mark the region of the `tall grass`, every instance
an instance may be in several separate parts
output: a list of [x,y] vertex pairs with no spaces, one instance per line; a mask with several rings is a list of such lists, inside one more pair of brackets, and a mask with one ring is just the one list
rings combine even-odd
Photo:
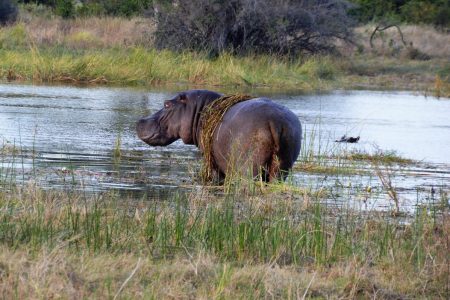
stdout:
[[138,43],[125,46],[121,44],[103,45],[94,32],[78,31],[73,34],[53,43],[47,44],[33,38],[33,29],[26,27],[23,22],[0,30],[0,78],[6,78],[10,80],[31,80],[39,82],[105,83],[133,85],[144,85],[164,83],[187,83],[201,85],[266,86],[283,88],[311,90],[323,86],[337,75],[337,67],[329,57],[312,57],[308,59],[300,57],[294,60],[270,55],[252,55],[245,57],[236,57],[226,52],[215,59],[210,59],[206,53],[176,53],[168,51],[158,51],[150,46],[144,48]]
[[[245,57],[236,57],[228,53],[224,53],[214,60],[205,53],[175,53],[167,51],[156,51],[153,46],[154,25],[150,19],[93,18],[69,20],[40,18],[36,16],[30,16],[17,24],[0,28],[0,79],[36,81],[36,82],[105,83],[124,85],[146,85],[182,83],[193,85],[214,86],[219,85],[241,87],[268,87],[276,89],[293,89],[307,91],[322,89],[363,87],[368,88],[393,88],[426,91],[442,97],[448,97],[450,89],[449,78],[448,47],[429,47],[423,50],[431,55],[432,60],[420,61],[413,57],[405,57],[394,54],[359,53],[347,47],[341,48],[343,56],[305,56],[288,59],[274,55],[249,55]],[[425,38],[417,44],[430,46],[448,38],[438,34],[432,36],[436,41]],[[363,45],[368,38],[362,30],[357,28],[358,44]],[[420,28],[413,30],[411,34],[420,38]],[[439,53],[434,53],[431,49],[439,49]]]
[[427,234],[439,225],[423,211],[419,209],[410,226],[405,226],[399,221],[360,215],[345,211],[339,212],[337,218],[329,219],[330,212],[316,200],[310,207],[303,207],[303,203],[258,197],[243,199],[231,195],[206,201],[177,196],[169,203],[146,204],[127,201],[113,194],[88,197],[82,195],[59,192],[46,192],[34,186],[11,194],[0,192],[0,244],[13,248],[26,247],[31,250],[38,250],[44,247],[53,248],[61,244],[75,251],[120,253],[124,251],[136,253],[145,253],[155,258],[172,257],[178,253],[205,251],[225,260],[239,261],[267,262],[274,259],[280,262],[297,264],[307,261],[319,264],[332,263],[355,257],[362,260],[376,260],[387,259],[395,252],[419,255],[412,263],[419,267],[423,266],[426,255],[437,257],[441,254],[432,244],[440,237]]
[[[44,251],[50,253],[47,261],[51,261],[53,253],[64,253],[66,258],[88,260],[94,257],[114,257],[126,261],[124,255],[145,260],[148,266],[158,262],[169,267],[181,257],[187,257],[193,269],[193,279],[201,272],[202,256],[214,257],[221,265],[217,274],[217,292],[221,295],[230,284],[249,284],[248,280],[240,281],[231,277],[231,266],[254,266],[267,265],[307,267],[336,273],[343,264],[350,266],[352,261],[361,272],[375,272],[372,276],[388,278],[391,271],[402,270],[404,278],[412,278],[413,274],[421,274],[417,279],[404,286],[386,283],[377,278],[377,284],[403,295],[442,296],[447,282],[448,246],[444,241],[450,230],[447,213],[437,218],[430,216],[425,209],[418,209],[410,223],[382,215],[357,213],[349,210],[336,211],[328,208],[316,200],[309,205],[282,194],[270,193],[266,196],[257,193],[251,196],[231,194],[221,197],[203,194],[186,196],[174,196],[170,202],[147,203],[124,199],[113,193],[87,197],[84,193],[46,192],[33,185],[10,193],[0,191],[0,248],[21,253],[24,248],[33,258]],[[99,283],[107,284],[108,280],[113,280],[116,292],[129,273],[120,279],[113,277],[122,272],[120,268],[110,273]],[[141,264],[133,259],[133,265],[127,267],[133,275]],[[177,285],[167,278],[163,285]],[[134,287],[135,291],[147,286],[148,282],[139,287]],[[369,295],[380,288],[373,290],[367,286]],[[0,269],[6,263],[0,260]],[[56,265],[51,265],[46,268],[55,269]],[[341,288],[346,295],[351,292]],[[360,280],[351,280],[353,285]],[[163,286],[150,285],[158,289]],[[184,264],[178,262],[178,268]]]
[[[0,275],[7,288],[0,287],[3,294],[10,296],[12,290],[23,297],[55,291],[56,286],[74,285],[60,296],[80,289],[84,294],[102,296],[124,294],[131,297],[125,286],[130,285],[135,294],[152,287],[148,295],[160,294],[163,287],[178,291],[179,281],[203,287],[206,279],[212,288],[187,292],[191,295],[226,296],[251,296],[256,288],[261,295],[270,295],[272,286],[258,273],[244,279],[236,274],[248,269],[272,273],[274,268],[290,268],[297,271],[288,275],[297,278],[299,270],[307,269],[307,281],[295,290],[292,286],[275,289],[280,293],[332,295],[337,292],[348,297],[359,295],[390,295],[443,297],[448,278],[448,244],[446,238],[450,232],[448,217],[448,195],[441,190],[439,204],[430,214],[426,207],[417,209],[415,215],[407,219],[394,218],[388,213],[354,211],[345,206],[341,208],[329,207],[323,201],[323,190],[305,190],[289,182],[264,185],[252,180],[229,183],[226,193],[217,193],[212,189],[200,189],[187,194],[174,194],[171,199],[148,201],[145,196],[141,200],[129,199],[114,192],[95,194],[74,191],[69,188],[62,191],[45,191],[34,183],[18,185],[10,163],[2,164],[0,194],[0,251],[9,255],[0,254]],[[19,272],[32,272],[30,284],[18,285]],[[91,276],[99,270],[83,264],[98,259],[95,264],[104,270],[95,281]],[[188,279],[177,273],[187,264],[191,267]],[[2,154],[6,161],[15,151],[8,145]],[[115,259],[117,270],[105,267]],[[25,266],[21,263],[24,258],[34,262]],[[349,274],[342,270],[349,268],[359,271]],[[324,282],[320,284],[314,282],[315,274]],[[394,285],[391,278],[403,274]],[[48,275],[55,272],[66,279],[59,278]],[[43,287],[32,282],[46,282]],[[140,284],[132,283],[135,276]],[[230,286],[240,285],[244,290]]]
[[[335,66],[329,58],[312,58],[305,63],[303,59],[292,61],[272,56],[252,56],[238,58],[226,53],[214,60],[207,59],[206,54],[186,53],[178,54],[168,51],[160,51],[140,48],[92,50],[70,50],[63,48],[39,48],[33,46],[29,49],[17,50],[0,50],[0,77],[8,77],[43,82],[59,82],[64,81],[71,82],[104,83],[134,85],[145,85],[163,83],[186,83],[202,85],[268,86],[272,87],[310,90],[324,85],[323,79],[330,79],[329,75],[337,72]],[[322,70],[325,64],[327,70]]]

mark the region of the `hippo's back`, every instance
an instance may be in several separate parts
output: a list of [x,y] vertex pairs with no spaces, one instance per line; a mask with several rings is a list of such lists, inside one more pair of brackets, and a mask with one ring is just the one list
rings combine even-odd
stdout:
[[[286,171],[290,169],[299,155],[301,143],[301,125],[296,115],[287,108],[268,99],[262,98],[256,98],[235,104],[226,113],[215,134],[214,151],[219,152],[219,156],[229,159],[229,156],[233,149],[239,149],[244,153],[253,153],[253,158],[256,162],[255,165],[264,165],[276,155],[280,162],[280,169]],[[216,159],[221,160],[215,154]]]

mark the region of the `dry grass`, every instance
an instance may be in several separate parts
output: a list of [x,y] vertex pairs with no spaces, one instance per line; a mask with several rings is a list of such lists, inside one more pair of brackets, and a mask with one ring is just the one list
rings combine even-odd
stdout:
[[307,264],[303,266],[284,266],[274,262],[263,264],[237,264],[222,262],[213,256],[202,253],[194,255],[179,256],[171,260],[152,260],[144,255],[126,254],[111,255],[107,254],[71,253],[62,246],[53,250],[43,250],[33,255],[24,249],[13,250],[2,246],[0,250],[0,296],[5,299],[92,298],[117,298],[176,299],[232,299],[255,298],[299,299],[305,296],[313,298],[346,299],[360,298],[399,299],[429,297],[432,290],[435,299],[445,299],[447,295],[445,290],[437,290],[436,281],[442,280],[446,273],[445,266],[440,265],[419,270],[407,268],[400,262],[388,261],[375,265],[354,260],[332,266],[315,267]]
[[[213,61],[204,53],[156,51],[153,46],[155,23],[150,19],[133,18],[129,19],[107,17],[64,20],[50,15],[46,17],[22,14],[19,24],[0,28],[0,79],[34,81],[38,82],[101,83],[132,85],[176,84],[183,83],[201,86],[219,85],[233,87],[268,87],[272,88],[309,91],[339,88],[378,88],[415,90],[443,97],[450,97],[450,41],[450,35],[438,32],[428,27],[408,26],[402,27],[407,42],[413,41],[414,49],[401,49],[394,29],[384,33],[384,45],[377,37],[375,51],[370,50],[368,44],[372,28],[368,26],[357,29],[357,44],[361,45],[360,49],[353,47],[342,47],[341,52],[347,57],[320,56],[316,57],[304,56],[293,59],[271,55],[253,55],[237,57],[225,52]],[[430,60],[419,60],[429,56]]]
[[[399,25],[400,28],[403,34],[405,42],[415,48],[421,52],[435,58],[443,58],[450,59],[450,34],[438,31],[434,28],[430,26],[420,25]],[[397,52],[406,51],[400,49],[404,47],[399,34],[395,26],[383,31],[383,35],[377,34],[374,40],[374,50],[381,54],[400,54]],[[369,41],[375,25],[366,25],[355,29],[358,42],[368,52],[372,51]]]
[[[80,194],[45,192],[31,185],[19,193],[0,193],[0,297],[6,299],[89,298],[205,299],[217,298],[226,299],[259,298],[297,299],[304,297],[337,299],[370,298],[396,299],[425,298],[445,299],[450,294],[446,286],[449,281],[449,242],[450,226],[448,209],[436,220],[420,208],[412,224],[382,217],[362,215],[356,217],[364,222],[352,223],[348,216],[351,212],[341,212],[338,217],[326,210],[316,211],[317,205],[306,206],[289,197],[286,191],[268,191],[263,195],[242,198],[238,205],[241,216],[230,221],[240,223],[239,229],[253,223],[258,227],[267,226],[271,215],[277,211],[282,218],[273,224],[281,224],[286,218],[290,220],[285,226],[292,226],[297,218],[303,223],[302,212],[314,212],[314,217],[304,221],[309,224],[318,223],[306,231],[297,233],[295,241],[300,242],[304,237],[311,236],[309,243],[329,244],[325,249],[315,248],[295,262],[287,251],[292,244],[284,242],[279,250],[263,261],[248,253],[264,245],[256,244],[230,255],[224,255],[226,248],[209,249],[203,246],[214,240],[220,242],[242,234],[251,234],[257,227],[250,227],[233,235],[217,236],[217,224],[228,212],[222,209],[210,210],[219,202],[233,200],[196,194],[192,194],[187,210],[181,209],[169,220],[160,215],[153,219],[145,215],[145,209],[156,204],[130,202],[124,199],[111,206],[107,194],[102,197],[103,204],[97,205]],[[210,231],[205,237],[197,236],[199,242],[196,247],[183,237],[177,245],[168,245],[169,252],[164,256],[153,248],[163,237],[176,236],[179,228],[169,226],[171,222],[181,221],[186,210],[186,223],[190,228],[186,233]],[[84,241],[89,235],[95,245],[95,234],[100,238],[109,231],[111,247],[89,247]],[[210,224],[199,231],[193,227],[204,220],[198,212],[204,210],[217,215]],[[322,263],[313,257],[314,253],[319,255],[324,251],[336,254]],[[286,234],[282,224],[270,240],[275,243]],[[145,233],[150,223],[154,225],[160,236]],[[178,204],[162,205],[161,210],[177,209]],[[255,235],[252,239],[262,239],[268,232],[264,231]],[[75,222],[81,231],[71,233]],[[327,226],[323,221],[335,217]],[[259,224],[259,215],[266,221]],[[352,242],[340,244],[347,238]],[[113,217],[119,210],[121,217]],[[325,235],[315,235],[320,230]]]
[[64,45],[71,48],[79,48],[83,49],[90,48],[121,47],[139,46],[152,47],[153,43],[153,34],[155,27],[154,23],[151,19],[137,18],[128,19],[116,17],[106,17],[100,18],[96,17],[86,18],[80,18],[69,20],[65,20],[55,17],[51,18],[27,17],[22,16],[22,21],[30,43],[40,46],[47,46]]

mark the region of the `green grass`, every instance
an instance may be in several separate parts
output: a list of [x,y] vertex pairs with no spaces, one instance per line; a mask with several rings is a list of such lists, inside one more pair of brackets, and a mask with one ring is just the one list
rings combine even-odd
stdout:
[[[438,192],[436,206],[418,207],[414,215],[404,218],[391,217],[390,212],[369,212],[352,210],[344,204],[340,207],[328,206],[326,198],[340,192],[323,187],[305,188],[294,184],[291,180],[267,185],[247,178],[239,179],[223,188],[207,188],[159,200],[131,199],[112,192],[94,194],[72,190],[70,184],[61,191],[44,190],[32,181],[24,184],[18,177],[12,162],[20,163],[20,157],[5,144],[1,155],[0,184],[0,293],[7,298],[71,297],[77,295],[87,297],[152,297],[233,298],[269,297],[275,294],[282,298],[309,296],[323,298],[339,296],[344,298],[384,296],[389,297],[445,297],[448,278],[448,243],[446,239],[450,231],[448,216],[448,196],[444,190]],[[319,154],[330,154],[324,147]],[[318,158],[317,153],[304,156]],[[21,280],[28,273],[26,283]]]
[[[367,215],[345,210],[336,212],[315,201],[306,207],[302,201],[294,201],[276,197],[274,192],[263,195],[244,196],[240,194],[221,196],[175,196],[169,203],[156,203],[140,202],[124,199],[113,193],[89,197],[81,193],[47,192],[34,186],[9,192],[0,191],[0,246],[8,251],[21,251],[25,249],[33,257],[44,251],[51,253],[64,249],[64,255],[76,259],[81,256],[85,259],[105,256],[122,257],[126,254],[130,257],[142,257],[153,264],[159,261],[169,266],[182,257],[194,258],[203,255],[214,258],[222,267],[221,274],[216,273],[217,287],[222,291],[231,284],[249,284],[231,279],[232,269],[250,265],[256,266],[271,264],[333,270],[351,261],[372,271],[367,262],[390,273],[399,264],[408,272],[434,275],[434,280],[424,287],[409,285],[403,292],[397,285],[389,289],[410,296],[419,291],[420,295],[441,296],[446,283],[445,267],[445,232],[449,230],[447,218],[434,218],[425,210],[419,209],[409,224],[383,215]],[[114,278],[116,271],[101,279],[117,281],[121,279]],[[8,262],[0,261],[0,265]],[[345,287],[339,292],[344,293]]]
[[343,155],[343,158],[350,160],[365,161],[387,164],[397,163],[398,164],[413,164],[415,161],[411,159],[400,156],[396,151],[378,151],[375,153],[355,152],[347,153]]
[[189,52],[181,53],[137,47],[113,47],[99,48],[90,46],[74,48],[64,44],[48,46],[29,44],[20,24],[0,33],[0,78],[11,80],[19,80],[50,83],[56,82],[123,85],[135,85],[184,84],[202,86],[254,87],[266,87],[274,89],[301,90],[306,91],[365,86],[367,82],[376,83],[373,87],[418,89],[433,91],[441,96],[448,96],[448,77],[435,77],[449,63],[440,61],[429,62],[402,61],[401,65],[388,59],[384,60],[370,59],[362,57],[336,59],[330,56],[302,57],[291,59],[270,55],[252,55],[244,57],[237,57],[227,53],[222,54],[216,59],[209,59],[206,54]]
[[[67,32],[58,31],[56,22],[34,18],[28,23],[21,23],[0,28],[0,80],[18,80],[51,83],[55,82],[146,86],[150,85],[185,84],[191,86],[225,86],[230,89],[248,87],[265,87],[273,89],[310,91],[349,88],[402,89],[415,90],[441,97],[450,97],[450,79],[447,71],[450,67],[448,60],[438,57],[425,61],[379,55],[367,52],[363,54],[345,53],[349,56],[303,56],[289,58],[272,55],[249,55],[241,58],[225,52],[215,59],[210,59],[206,53],[158,51],[152,48],[150,32],[143,37],[133,31],[133,36],[119,36],[115,39],[111,39],[111,34],[105,32],[119,25],[124,27],[137,26],[138,22],[117,19],[88,19],[86,25],[83,20],[61,21],[67,28]],[[143,38],[149,40],[144,43],[138,42]],[[94,31],[92,26],[102,27]],[[129,45],[128,38],[134,41]]]
[[[294,264],[300,263],[307,259],[317,264],[333,263],[354,257],[364,260],[368,258],[376,260],[384,258],[391,251],[404,251],[414,255],[421,255],[413,263],[423,264],[425,259],[423,241],[429,239],[425,235],[427,230],[439,225],[422,210],[418,211],[411,225],[402,227],[400,222],[389,219],[377,218],[341,211],[336,219],[328,220],[331,213],[316,200],[308,207],[303,207],[303,203],[275,201],[260,197],[241,199],[236,196],[215,197],[206,201],[202,199],[189,200],[183,196],[175,196],[169,204],[159,203],[155,204],[135,203],[111,194],[86,198],[80,194],[46,192],[37,188],[9,194],[2,192],[0,196],[0,243],[14,249],[25,246],[31,250],[39,250],[43,247],[53,248],[62,243],[74,251],[119,253],[125,251],[135,253],[146,253],[154,258],[171,257],[188,249],[195,252],[205,251],[225,260],[263,262],[278,258]],[[410,235],[418,237],[420,244],[409,239]]]
[[197,85],[211,85],[250,86],[268,86],[276,88],[304,89],[308,90],[324,87],[338,70],[329,57],[311,58],[305,62],[300,58],[294,61],[272,56],[261,56],[235,57],[229,54],[223,54],[215,60],[210,60],[204,54],[188,53],[177,54],[169,51],[159,51],[151,49],[135,48],[128,49],[74,50],[59,47],[47,48],[33,47],[9,50],[0,49],[0,78],[30,80],[42,82],[105,83],[121,85],[151,85],[165,83],[187,83]]

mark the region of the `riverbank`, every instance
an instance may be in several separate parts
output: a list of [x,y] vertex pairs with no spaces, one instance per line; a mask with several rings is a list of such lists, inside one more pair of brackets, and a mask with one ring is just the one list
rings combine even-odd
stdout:
[[[371,154],[336,149],[332,152],[313,150],[309,136],[293,173],[300,172],[298,167],[311,166],[309,170],[300,171],[306,182],[298,182],[289,177],[286,182],[263,184],[253,178],[233,178],[224,186],[201,186],[193,179],[185,181],[179,176],[175,179],[176,190],[163,196],[149,189],[137,194],[118,189],[96,190],[88,183],[93,178],[97,187],[102,185],[101,170],[95,171],[84,162],[57,163],[46,167],[39,162],[39,157],[49,158],[34,148],[29,151],[16,144],[5,144],[0,149],[0,293],[3,298],[137,298],[219,298],[223,299],[260,298],[426,298],[447,299],[449,294],[449,237],[450,231],[448,185],[422,186],[414,190],[415,202],[413,210],[401,209],[405,201],[404,187],[396,185],[395,177],[405,181],[405,170],[417,167],[417,162],[403,158],[392,152]],[[111,185],[143,183],[148,189],[151,169],[143,164],[125,168],[128,161],[146,161],[142,154],[121,148],[120,141],[104,157],[116,166],[103,174],[118,181],[107,180]],[[361,178],[347,176],[361,171],[379,178],[381,184]],[[388,201],[381,210],[374,203],[386,197]],[[191,161],[190,170],[196,170],[200,167],[196,159]],[[179,164],[175,155],[169,155],[172,164]],[[43,179],[48,177],[51,183],[47,185]],[[186,157],[178,156],[180,161],[187,161]],[[318,174],[320,182],[313,181]],[[105,165],[97,159],[96,164]],[[324,184],[327,180],[335,183]]]
[[114,18],[78,20],[64,20],[56,19],[48,21],[31,18],[13,26],[0,28],[0,80],[23,81],[38,83],[56,83],[130,85],[146,86],[165,85],[186,85],[204,87],[219,86],[233,88],[266,88],[286,90],[310,91],[353,88],[411,90],[433,95],[448,97],[450,93],[450,63],[445,49],[427,56],[418,50],[419,56],[412,56],[411,51],[391,49],[382,43],[376,44],[373,50],[363,43],[367,37],[365,30],[359,33],[360,48],[356,48],[348,46],[340,48],[341,54],[336,56],[307,56],[290,59],[272,55],[255,55],[243,57],[236,57],[227,53],[211,59],[206,53],[177,53],[154,50],[152,43],[152,24],[145,20],[125,20]]
[[0,294],[5,298],[95,297],[206,298],[263,298],[267,297],[298,298],[303,296],[325,298],[381,297],[386,298],[445,298],[448,294],[448,236],[450,230],[447,212],[429,214],[425,208],[421,209],[407,222],[384,213],[365,213],[345,209],[341,211],[320,204],[320,196],[327,193],[289,189],[287,185],[236,191],[225,196],[216,196],[212,190],[200,190],[187,196],[175,196],[170,203],[127,200],[112,192],[94,196],[73,192],[49,192],[31,184],[25,187],[0,190]]

